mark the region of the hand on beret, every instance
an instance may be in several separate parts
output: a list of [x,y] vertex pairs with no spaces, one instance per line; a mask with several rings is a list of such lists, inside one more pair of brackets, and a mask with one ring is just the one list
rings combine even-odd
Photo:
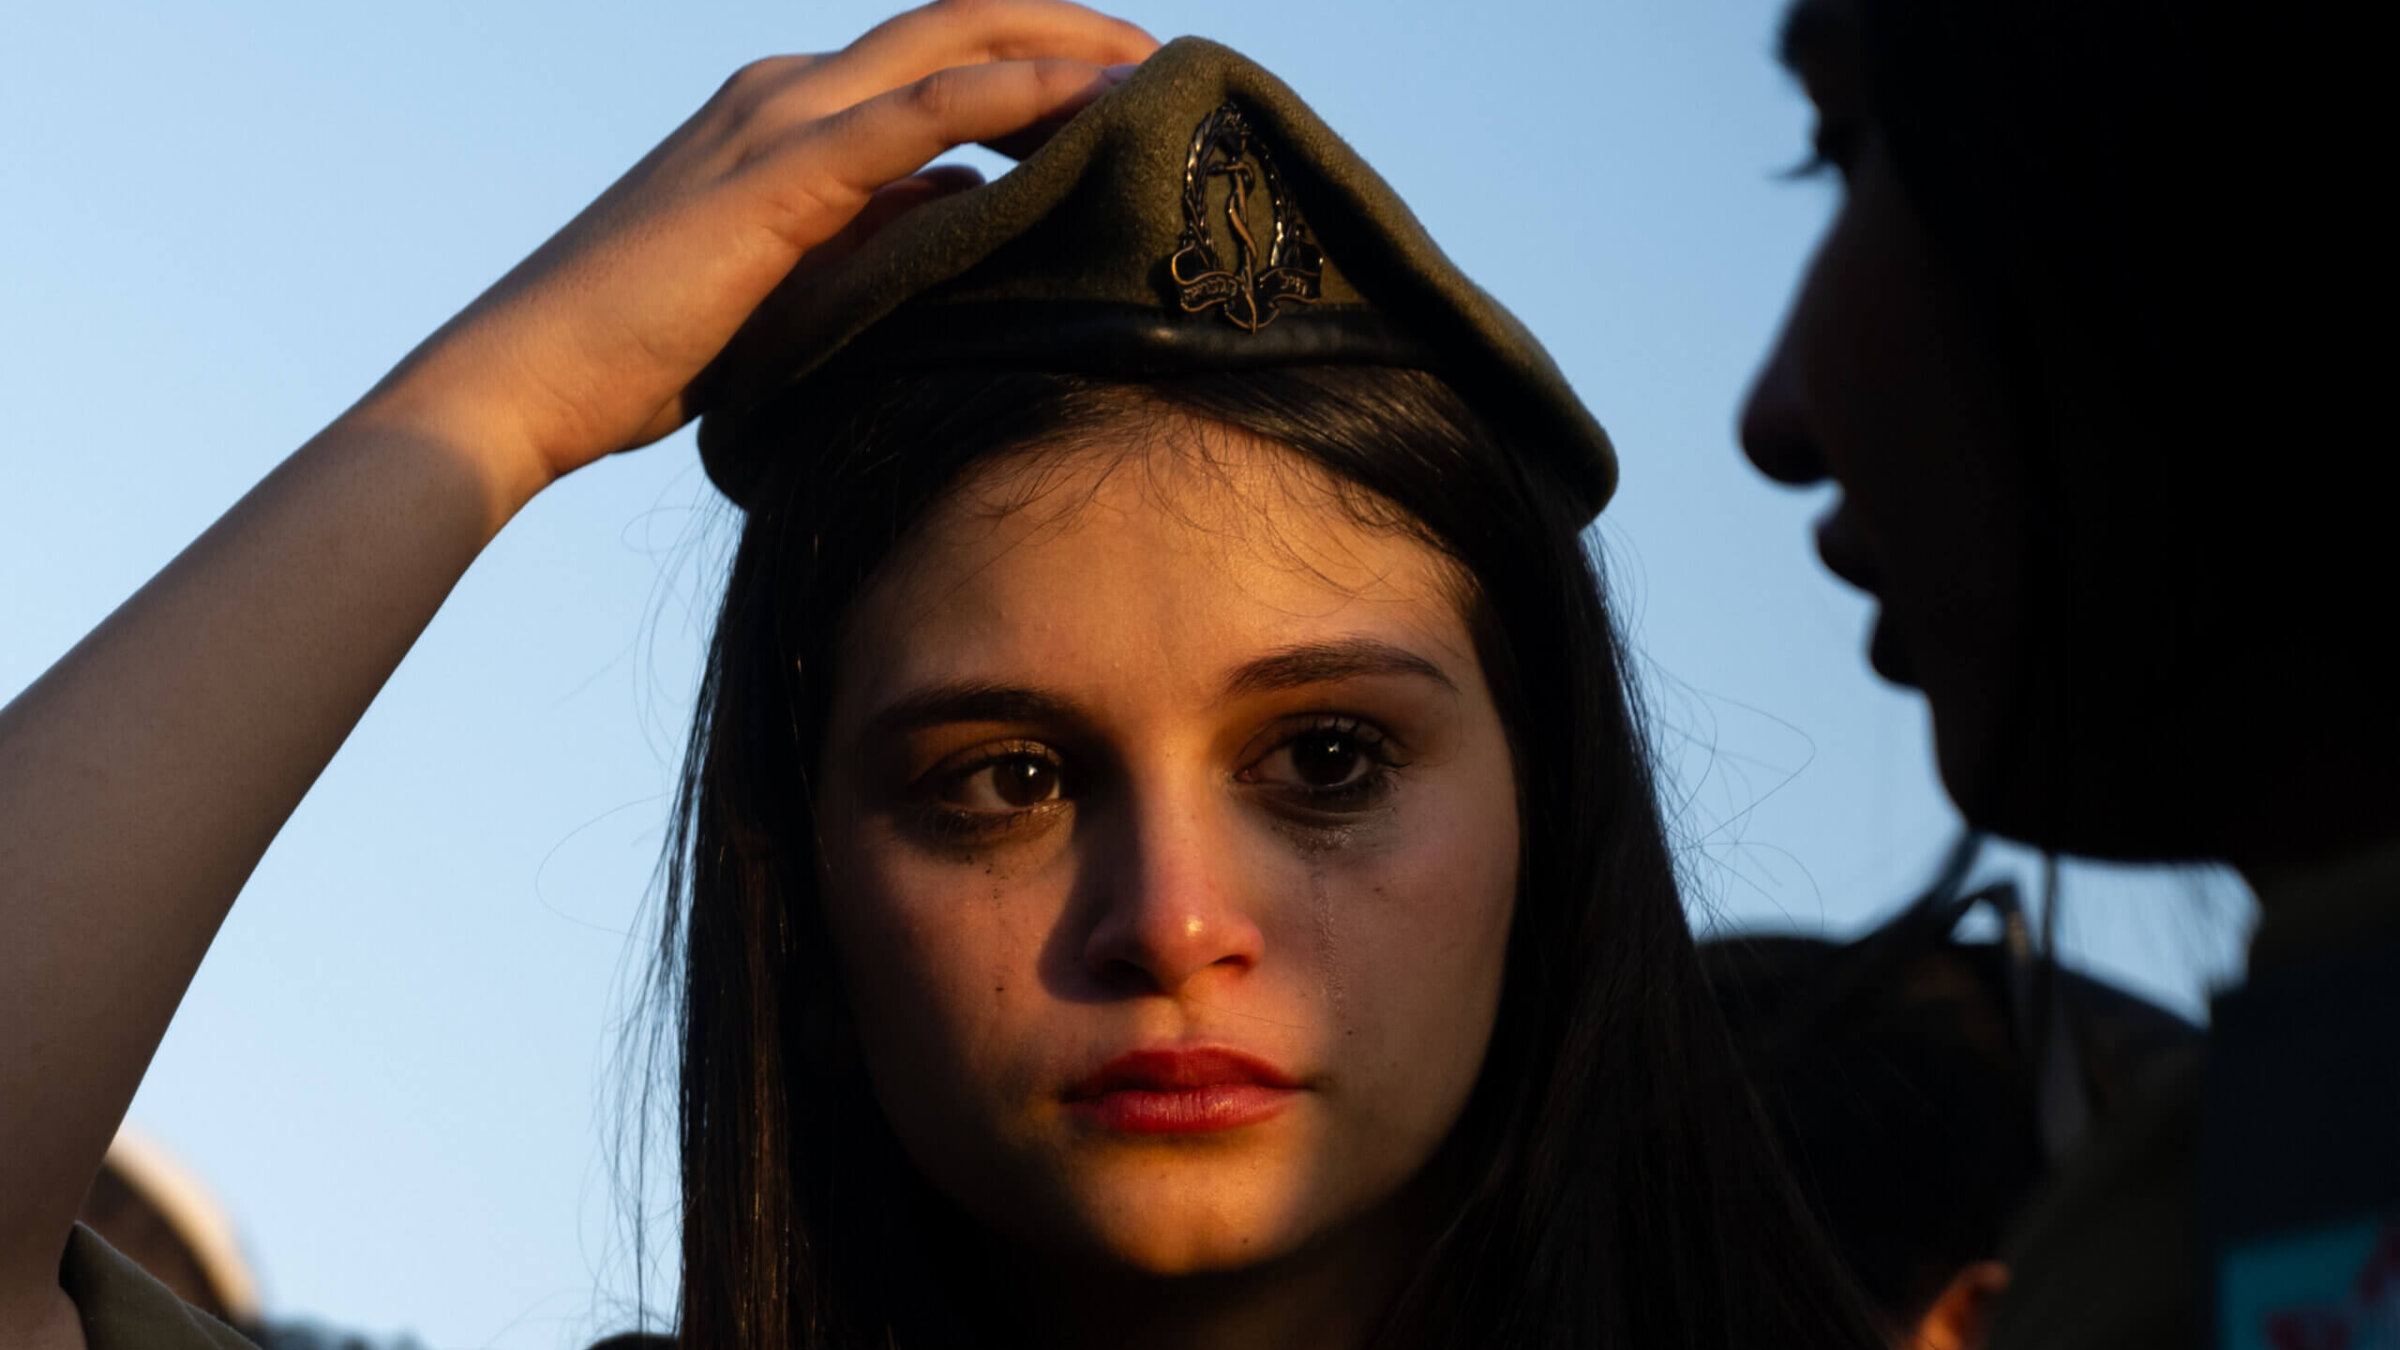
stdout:
[[526,494],[603,455],[654,441],[695,415],[687,388],[760,302],[799,265],[843,254],[908,207],[977,182],[970,170],[918,171],[955,145],[980,141],[1022,151],[1107,89],[1158,44],[1132,25],[1059,0],[939,0],[889,20],[836,54],[776,57],[750,64],[580,215],[418,348],[348,416],[361,421],[396,424],[497,457]]

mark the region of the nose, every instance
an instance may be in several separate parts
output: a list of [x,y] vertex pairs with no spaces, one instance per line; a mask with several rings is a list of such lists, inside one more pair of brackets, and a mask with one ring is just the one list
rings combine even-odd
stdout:
[[1237,830],[1203,788],[1125,805],[1113,865],[1102,869],[1101,884],[1106,888],[1083,949],[1086,967],[1110,987],[1177,996],[1214,971],[1237,975],[1256,966],[1264,954],[1264,934],[1244,901]]
[[1788,324],[1757,376],[1740,417],[1739,436],[1746,456],[1763,474],[1782,484],[1802,486],[1823,482],[1830,474],[1810,434],[1803,383],[1798,377],[1791,332]]

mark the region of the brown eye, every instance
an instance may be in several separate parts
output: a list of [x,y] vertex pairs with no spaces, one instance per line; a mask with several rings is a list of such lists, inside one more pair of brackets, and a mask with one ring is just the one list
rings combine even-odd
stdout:
[[1348,717],[1304,727],[1276,746],[1239,776],[1246,781],[1279,787],[1307,795],[1318,804],[1359,792],[1370,792],[1389,778],[1392,764],[1383,734],[1370,725]]
[[1000,815],[1024,810],[1063,798],[1062,766],[1055,757],[1040,750],[1031,748],[998,753],[957,773],[941,786],[938,797],[944,806],[969,813]]
[[1058,792],[1059,778],[1057,766],[1046,760],[1026,756],[1006,758],[990,767],[996,797],[1012,808],[1023,808],[1052,799]]
[[1327,729],[1309,732],[1291,742],[1287,747],[1293,774],[1302,783],[1313,788],[1330,788],[1344,785],[1359,775],[1367,767],[1367,756],[1354,737],[1346,732]]

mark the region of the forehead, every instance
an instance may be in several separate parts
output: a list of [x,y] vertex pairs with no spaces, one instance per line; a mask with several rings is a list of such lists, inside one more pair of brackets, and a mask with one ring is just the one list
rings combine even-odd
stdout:
[[945,497],[894,554],[854,606],[844,644],[845,687],[1000,677],[1034,668],[1052,683],[1127,678],[1153,690],[1198,688],[1264,649],[1355,636],[1407,645],[1446,667],[1471,669],[1474,654],[1463,612],[1464,578],[1457,564],[1404,528],[1397,509],[1336,481],[1288,449],[1211,423],[1172,418],[1113,428],[1068,448],[1042,447],[983,465]]

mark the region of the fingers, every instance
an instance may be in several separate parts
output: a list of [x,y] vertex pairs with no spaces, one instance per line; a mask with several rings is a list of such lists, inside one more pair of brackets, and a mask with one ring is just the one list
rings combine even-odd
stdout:
[[884,186],[909,175],[941,153],[963,143],[1007,141],[1030,128],[1066,120],[1117,82],[1107,71],[1079,61],[1046,59],[959,66],[935,71],[903,87],[887,91],[835,115],[788,131],[744,169],[771,198],[786,205],[789,241],[801,249],[814,248],[841,229]]
[[811,60],[791,72],[790,97],[821,117],[914,82],[946,68],[987,63],[1055,59],[1104,66],[1143,60],[1160,45],[1138,26],[1064,0],[937,0],[886,21],[838,53]]
[[983,184],[983,175],[969,165],[940,165],[878,188],[857,215],[835,235],[808,252],[802,263],[804,270],[824,266],[852,252],[900,216],[928,202]]
[[904,84],[944,67],[989,62],[1057,58],[1104,66],[1142,60],[1161,45],[1137,25],[1064,0],[939,0],[886,21],[825,62],[827,76],[833,79],[863,79],[868,85],[859,98]]
[[1022,161],[1034,153],[1065,125],[1067,119],[1053,118],[1038,122],[1018,131],[981,143],[987,148],[1012,160]]
[[896,181],[887,187],[907,197],[907,206],[913,206],[920,201],[980,186],[986,181],[982,173],[969,164],[943,164],[934,166],[908,178]]

